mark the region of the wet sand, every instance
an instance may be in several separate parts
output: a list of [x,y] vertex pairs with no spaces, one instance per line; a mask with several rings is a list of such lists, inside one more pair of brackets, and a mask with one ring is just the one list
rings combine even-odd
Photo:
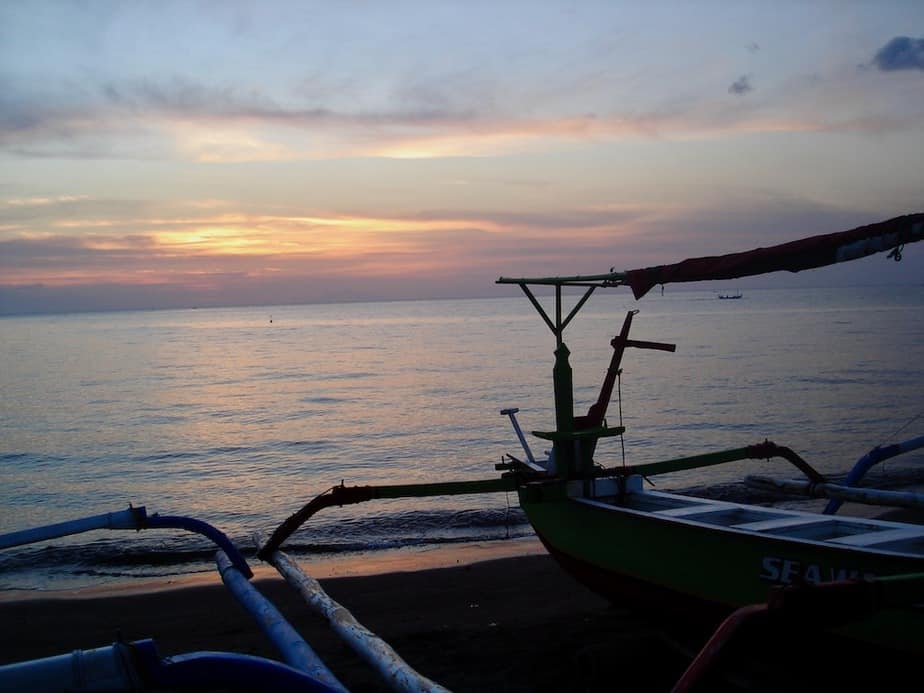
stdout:
[[[522,555],[428,569],[320,579],[325,590],[368,628],[385,639],[412,666],[422,674],[454,691],[547,691],[610,690],[645,691],[667,691],[688,663],[641,620],[613,607],[564,574],[550,557],[527,547]],[[51,597],[8,600],[0,604],[0,664],[108,645],[116,640],[154,639],[162,656],[205,650],[245,653],[280,659],[273,646],[216,576],[189,586],[135,590],[84,591]],[[352,691],[385,690],[376,673],[337,638],[322,617],[310,611],[280,578],[258,577],[253,584],[270,599],[345,685]]]

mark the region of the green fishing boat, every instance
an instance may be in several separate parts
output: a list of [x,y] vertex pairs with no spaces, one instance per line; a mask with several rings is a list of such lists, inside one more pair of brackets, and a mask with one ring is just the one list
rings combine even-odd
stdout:
[[[831,636],[903,653],[924,653],[924,525],[751,505],[653,490],[649,481],[657,475],[744,460],[778,458],[805,478],[807,493],[887,504],[924,505],[921,495],[864,491],[833,484],[790,449],[765,440],[733,449],[635,466],[625,463],[607,469],[596,462],[597,447],[624,435],[623,425],[608,425],[606,414],[626,349],[674,351],[675,345],[630,338],[635,310],[626,314],[621,330],[612,340],[613,354],[597,400],[585,415],[575,415],[570,353],[564,338],[567,327],[597,289],[628,286],[638,300],[655,286],[678,282],[731,279],[779,271],[797,272],[884,252],[899,261],[903,245],[924,239],[924,214],[912,214],[843,232],[813,237],[774,247],[635,270],[594,275],[532,278],[499,278],[498,283],[518,285],[552,333],[556,344],[553,378],[556,429],[532,432],[552,448],[541,461],[534,456],[511,408],[501,412],[510,417],[524,454],[507,455],[498,467],[501,476],[484,480],[389,486],[338,486],[311,501],[279,526],[258,554],[267,559],[318,509],[383,498],[516,491],[520,505],[548,552],[579,581],[617,604],[666,613],[674,620],[704,623],[716,633],[691,668],[690,679],[742,624],[795,619]],[[554,311],[546,311],[534,293],[535,286],[554,291]],[[563,296],[579,292],[571,310],[563,309]]]

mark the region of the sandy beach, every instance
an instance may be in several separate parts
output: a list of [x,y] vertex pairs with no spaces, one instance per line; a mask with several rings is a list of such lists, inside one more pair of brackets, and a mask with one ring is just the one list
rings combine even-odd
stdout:
[[[615,608],[576,583],[531,541],[520,545],[519,555],[468,562],[473,556],[463,553],[454,566],[320,579],[328,594],[350,610],[361,623],[387,640],[406,661],[426,676],[454,691],[496,691],[613,690],[614,675],[623,691],[666,691],[685,667],[687,662],[642,621]],[[107,645],[119,638],[128,641],[153,638],[162,656],[205,650],[247,653],[279,659],[279,654],[215,575],[188,582],[152,583],[146,588],[88,590],[31,598],[9,598],[0,605],[0,662],[7,663]],[[270,599],[351,691],[376,691],[384,689],[376,673],[341,642],[320,616],[311,612],[281,579],[260,569],[254,584]]]
[[[574,581],[533,541],[520,541],[504,546],[474,546],[446,552],[393,555],[385,565],[393,570],[368,574],[359,562],[318,564],[319,579],[330,597],[349,609],[361,623],[386,640],[417,671],[453,691],[670,691],[691,661],[657,623],[606,602]],[[107,645],[117,640],[154,639],[161,657],[205,650],[243,653],[281,659],[273,645],[215,575],[45,594],[5,594],[0,609],[0,665]],[[870,661],[814,654],[811,638],[798,665],[782,658],[773,644],[758,663],[746,649],[732,649],[722,663],[723,677],[710,679],[699,690],[714,691],[827,690],[834,672],[847,673],[849,681],[874,680],[879,691],[901,690],[901,676]],[[378,675],[337,637],[322,617],[312,612],[283,580],[265,566],[258,568],[253,584],[276,606],[348,689],[355,692],[387,690]]]

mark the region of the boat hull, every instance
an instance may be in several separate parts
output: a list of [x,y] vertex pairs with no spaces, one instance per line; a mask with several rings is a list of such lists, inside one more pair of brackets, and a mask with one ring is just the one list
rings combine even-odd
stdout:
[[[611,505],[570,498],[532,501],[521,492],[521,506],[546,548],[570,574],[594,591],[620,606],[655,612],[678,621],[710,628],[725,616],[743,605],[767,602],[771,586],[809,582],[825,582],[854,577],[897,575],[924,571],[923,560],[881,552],[869,552],[706,526]],[[828,628],[837,635],[901,651],[924,652],[924,610],[920,606],[882,610],[867,619],[861,614],[842,613],[844,623]]]

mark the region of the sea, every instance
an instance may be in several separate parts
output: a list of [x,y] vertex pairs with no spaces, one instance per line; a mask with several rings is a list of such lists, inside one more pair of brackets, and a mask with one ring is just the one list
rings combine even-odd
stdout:
[[[191,516],[221,529],[251,558],[254,532],[268,533],[310,499],[337,484],[368,485],[494,478],[505,455],[525,456],[503,408],[516,408],[524,431],[554,428],[551,375],[555,337],[524,296],[503,298],[39,315],[0,318],[0,534],[140,506],[152,514]],[[657,290],[637,303],[624,292],[598,290],[564,331],[574,371],[576,414],[594,402],[611,355],[610,343],[629,311],[636,311],[631,338],[677,344],[675,353],[630,348],[606,420],[626,427],[625,437],[600,442],[596,462],[605,466],[635,464],[770,441],[792,448],[825,474],[843,474],[871,448],[924,435],[924,286],[749,289],[737,300],[719,300],[715,291]],[[290,538],[283,549],[300,560],[338,555],[373,561],[389,552],[506,541],[533,535],[512,494],[502,494],[385,500],[322,511]],[[179,530],[101,530],[0,551],[0,590],[54,590],[214,571],[214,547],[199,535]],[[695,492],[736,482],[748,474],[799,475],[784,462],[749,461],[656,477],[657,489]],[[924,451],[896,457],[869,474],[913,474],[924,468]],[[528,436],[534,456],[544,457],[543,441]],[[564,296],[565,311],[579,297]]]

